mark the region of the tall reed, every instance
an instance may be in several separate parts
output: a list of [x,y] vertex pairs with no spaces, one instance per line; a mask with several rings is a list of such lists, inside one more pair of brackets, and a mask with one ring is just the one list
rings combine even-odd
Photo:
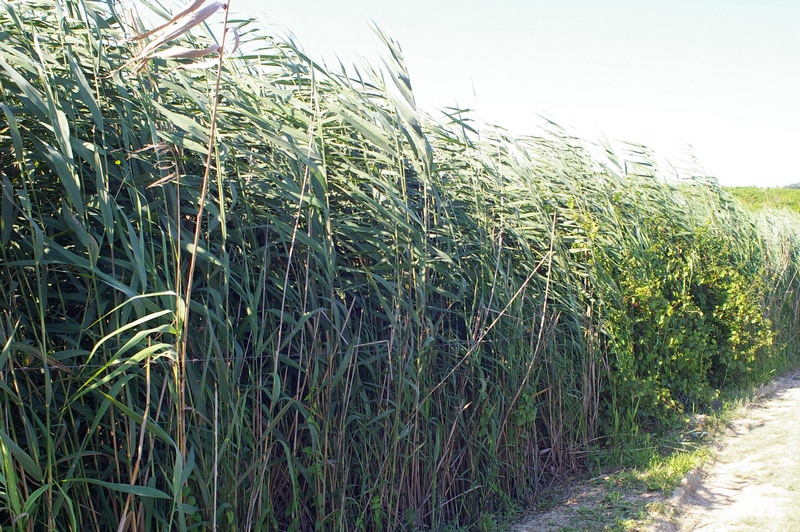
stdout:
[[[116,5],[69,0],[4,3],[0,16],[0,105],[5,121],[0,126],[0,407],[0,522],[6,529],[79,529],[367,530],[438,527],[448,522],[474,524],[479,513],[530,496],[579,465],[597,445],[707,402],[717,389],[785,364],[796,351],[799,235],[797,218],[784,213],[763,218],[744,212],[713,180],[699,178],[669,185],[641,146],[596,156],[589,145],[556,126],[539,137],[512,139],[476,124],[459,109],[438,123],[417,110],[399,45],[384,35],[388,68],[350,67],[335,71],[311,60],[295,45],[253,32],[251,52],[209,66],[169,43],[200,50],[211,43],[197,31],[149,36],[150,46],[127,40],[138,32]],[[198,18],[199,4],[181,20]]]

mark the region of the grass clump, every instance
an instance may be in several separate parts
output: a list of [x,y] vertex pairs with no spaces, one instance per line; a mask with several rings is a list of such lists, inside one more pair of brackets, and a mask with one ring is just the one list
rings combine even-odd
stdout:
[[717,387],[740,384],[785,362],[797,343],[798,223],[788,215],[777,222],[746,213],[713,181],[696,177],[675,185],[662,180],[641,148],[599,155],[557,126],[540,137],[517,139],[479,130],[460,110],[438,123],[417,110],[398,44],[384,37],[391,61],[382,73],[367,67],[334,71],[315,62],[293,45],[253,33],[257,52],[200,66],[170,43],[201,50],[211,39],[193,30],[150,36],[150,46],[134,44],[130,17],[115,4],[45,0],[7,3],[0,13],[0,105],[5,121],[0,127],[0,270],[0,455],[2,526],[17,530],[131,527],[309,530],[314,529],[368,530],[492,525],[488,515],[536,494],[554,479],[577,469],[597,441],[619,442],[634,430],[646,431],[707,401]]

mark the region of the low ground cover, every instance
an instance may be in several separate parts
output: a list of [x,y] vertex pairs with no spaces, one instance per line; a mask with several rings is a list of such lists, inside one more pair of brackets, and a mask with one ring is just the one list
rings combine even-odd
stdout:
[[[792,441],[785,435],[793,429],[789,419],[798,415],[796,396],[798,371],[793,370],[754,388],[725,394],[710,412],[688,417],[665,433],[663,438],[630,443],[611,456],[611,460],[598,458],[587,470],[584,477],[573,479],[553,489],[548,500],[540,501],[532,512],[505,520],[497,529],[519,532],[549,532],[558,530],[675,531],[701,525],[718,530],[732,529],[764,514],[760,506],[771,502],[752,497],[764,489],[779,489],[795,481],[797,464],[784,462],[791,454],[784,445]],[[760,522],[758,528],[781,530],[794,518],[789,504],[775,518]]]

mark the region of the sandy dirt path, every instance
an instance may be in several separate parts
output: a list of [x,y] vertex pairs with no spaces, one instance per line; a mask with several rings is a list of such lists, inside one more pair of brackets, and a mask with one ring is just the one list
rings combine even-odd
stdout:
[[716,438],[714,460],[705,464],[699,471],[690,472],[669,499],[660,492],[618,488],[602,477],[578,482],[564,489],[560,502],[550,509],[533,512],[511,527],[512,532],[600,531],[701,532],[724,531],[753,531],[800,532],[800,371],[775,380],[756,394],[759,398],[741,409],[737,418],[729,423],[724,434]]
[[715,462],[706,465],[701,472],[687,476],[684,489],[678,489],[678,529],[684,531],[800,531],[800,373],[778,381],[765,400],[749,405],[745,416],[730,423],[720,446]]

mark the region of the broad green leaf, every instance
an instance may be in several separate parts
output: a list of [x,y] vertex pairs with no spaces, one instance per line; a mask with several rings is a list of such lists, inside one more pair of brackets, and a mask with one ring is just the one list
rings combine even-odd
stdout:
[[31,457],[29,453],[24,450],[0,427],[0,439],[20,465],[26,473],[38,482],[42,482],[44,478],[42,470],[38,463]]
[[79,478],[77,479],[69,479],[62,482],[65,486],[70,484],[79,483],[93,484],[109,490],[144,498],[150,498],[171,499],[171,497],[162,491],[151,487],[118,483],[114,483],[92,478]]

